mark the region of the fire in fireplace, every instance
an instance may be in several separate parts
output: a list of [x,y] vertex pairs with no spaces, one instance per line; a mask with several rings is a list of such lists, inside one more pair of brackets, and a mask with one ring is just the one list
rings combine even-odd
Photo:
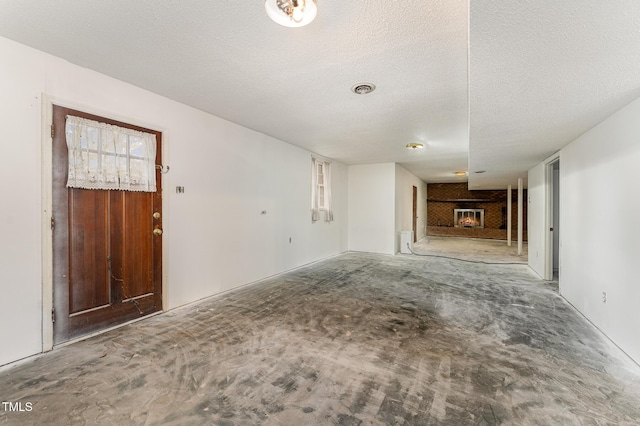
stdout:
[[475,228],[484,228],[484,209],[454,209],[454,227]]

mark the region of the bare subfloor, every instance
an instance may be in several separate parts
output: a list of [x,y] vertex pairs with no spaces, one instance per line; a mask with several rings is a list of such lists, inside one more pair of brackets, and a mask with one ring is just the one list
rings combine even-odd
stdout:
[[422,239],[413,245],[414,252],[420,254],[438,255],[449,256],[461,259],[475,261],[509,263],[518,263],[527,264],[528,249],[528,245],[525,241],[522,246],[522,254],[518,255],[517,241],[512,241],[512,245],[508,246],[506,241],[501,240],[475,239],[451,237],[430,236]]
[[556,294],[556,283],[535,280],[524,265],[484,265],[439,258],[348,253],[201,303],[167,313],[62,348],[0,373],[1,400],[33,404],[31,412],[11,412],[0,409],[0,424],[33,425],[156,424],[183,425],[485,425],[640,425],[640,370]]

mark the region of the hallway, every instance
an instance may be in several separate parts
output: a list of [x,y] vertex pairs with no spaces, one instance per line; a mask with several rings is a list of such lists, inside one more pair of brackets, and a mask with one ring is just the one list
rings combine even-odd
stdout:
[[557,294],[557,284],[534,279],[525,265],[484,265],[441,258],[347,253],[253,285],[66,346],[0,373],[1,400],[33,404],[31,412],[0,411],[0,425],[119,424],[295,425],[302,424],[353,425],[456,425],[605,424],[630,425],[640,423],[640,369]]

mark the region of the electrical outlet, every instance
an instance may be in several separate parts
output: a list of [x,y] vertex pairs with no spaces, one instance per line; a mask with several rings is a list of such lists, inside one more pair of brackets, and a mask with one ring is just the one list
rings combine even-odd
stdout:
[[176,193],[181,194],[185,192],[185,190],[184,186],[176,186]]
[[605,303],[606,303],[607,296],[606,292],[602,292],[602,302]]

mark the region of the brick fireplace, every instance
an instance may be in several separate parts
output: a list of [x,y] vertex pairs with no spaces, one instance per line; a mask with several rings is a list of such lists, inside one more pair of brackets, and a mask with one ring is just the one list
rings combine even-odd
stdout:
[[[468,190],[467,183],[456,183],[446,184],[427,184],[427,235],[440,236],[453,236],[475,238],[500,239],[506,240],[507,210],[507,190],[482,190],[472,191]],[[517,237],[517,190],[512,190],[512,237],[514,241]],[[527,240],[526,226],[527,222],[527,203],[523,202],[523,240]],[[523,196],[526,201],[527,193],[525,188]]]

